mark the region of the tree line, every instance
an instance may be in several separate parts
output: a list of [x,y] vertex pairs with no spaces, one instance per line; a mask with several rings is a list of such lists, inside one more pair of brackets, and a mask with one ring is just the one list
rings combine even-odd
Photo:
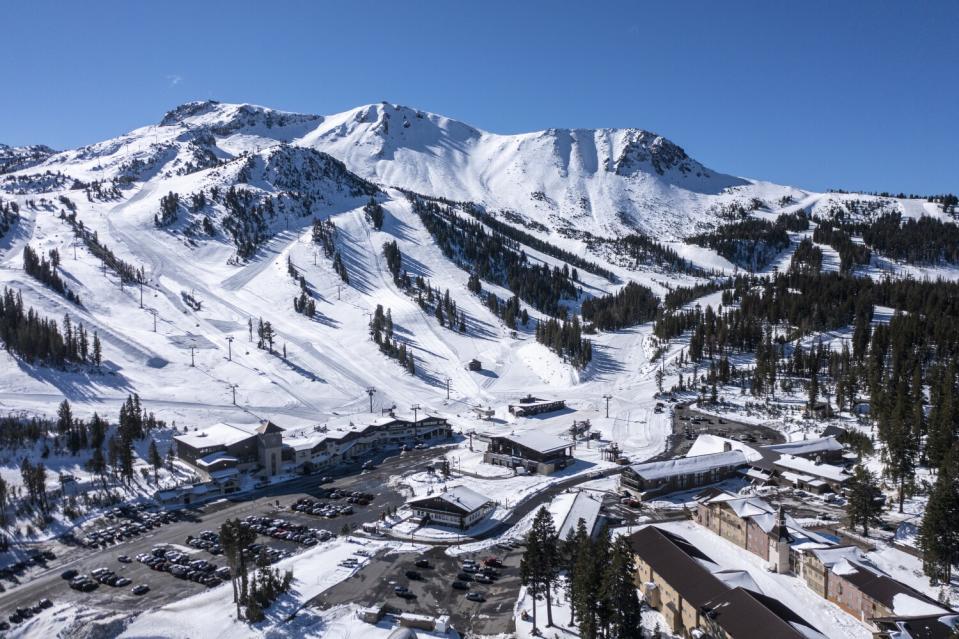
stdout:
[[840,273],[850,273],[856,266],[867,265],[871,262],[871,251],[867,246],[854,242],[850,234],[839,225],[827,220],[817,220],[817,226],[813,233],[813,240],[818,243],[829,245],[840,255]]
[[594,537],[587,531],[584,520],[580,519],[564,540],[559,538],[551,515],[546,508],[541,508],[534,517],[520,566],[521,580],[532,600],[533,633],[539,635],[537,602],[541,597],[546,603],[546,627],[555,626],[552,614],[553,598],[561,587],[569,606],[571,615],[567,625],[576,629],[582,639],[641,639],[643,635],[641,620],[642,609],[634,581],[635,575],[632,549],[627,537],[617,537],[614,541],[605,528]]
[[74,304],[81,305],[80,298],[66,284],[57,272],[60,262],[60,252],[55,248],[49,251],[50,260],[34,251],[29,245],[24,245],[23,257],[24,271],[28,274],[58,293]]
[[578,316],[574,316],[571,321],[563,321],[552,318],[537,323],[536,330],[536,340],[569,361],[576,368],[583,369],[592,360],[592,341],[582,337],[583,331]]
[[686,242],[711,249],[734,264],[751,271],[760,270],[769,264],[776,255],[790,245],[786,221],[773,223],[767,220],[755,218],[748,218],[724,224],[711,231],[686,237]]
[[411,374],[416,374],[416,365],[412,349],[408,349],[405,343],[398,342],[394,336],[392,315],[390,309],[384,310],[382,305],[378,304],[370,322],[370,332],[371,340],[376,343],[382,353],[388,357],[394,359]]
[[603,277],[611,282],[615,282],[617,278],[611,271],[576,254],[558,247],[499,219],[493,215],[483,210],[477,205],[471,203],[463,206],[463,210],[484,224],[495,232],[499,233],[521,244],[562,261],[574,267],[572,274],[574,280],[578,280],[577,268],[584,271]]
[[5,287],[0,304],[0,339],[7,351],[26,361],[49,366],[62,366],[66,364],[91,364],[99,368],[102,360],[101,344],[96,330],[91,339],[82,324],[74,325],[69,316],[65,315],[61,331],[56,322],[41,316],[31,307],[25,308],[21,293]]
[[0,237],[4,236],[14,225],[19,219],[19,205],[15,202],[4,202],[0,197]]
[[[825,404],[826,412],[850,409],[867,396],[876,438],[881,445],[882,474],[895,486],[898,510],[902,511],[905,499],[920,492],[928,492],[923,551],[927,574],[941,580],[959,560],[959,541],[954,532],[959,516],[959,488],[956,465],[959,430],[959,340],[959,284],[951,282],[860,278],[836,273],[807,274],[788,271],[767,279],[739,276],[722,296],[726,310],[700,309],[669,314],[657,321],[655,332],[662,338],[691,330],[688,357],[693,362],[708,360],[710,369],[734,352],[755,352],[755,367],[738,372],[742,391],[769,397],[779,390],[792,391],[797,383],[805,389],[810,410]],[[819,342],[803,347],[802,340],[811,333],[851,327],[851,338],[837,351]],[[938,470],[932,486],[923,485],[916,472],[922,466]],[[873,322],[876,305],[895,309],[888,321]],[[864,450],[869,448],[861,442],[856,446]]]
[[166,195],[161,197],[160,202],[160,212],[154,215],[154,220],[155,226],[160,227],[168,226],[177,220],[177,213],[180,203],[180,198],[179,194],[171,191]]
[[83,221],[78,219],[75,212],[67,214],[61,212],[61,218],[69,224],[78,238],[82,240],[87,248],[105,267],[113,271],[120,279],[123,284],[138,284],[146,281],[145,274],[142,268],[126,262],[117,256],[105,245],[100,242],[96,231],[91,232],[85,228]]
[[294,265],[290,256],[287,256],[287,272],[297,283],[300,288],[300,294],[292,300],[295,312],[299,313],[311,318],[315,316],[316,310],[316,306],[315,301],[310,294],[306,279],[304,275],[300,273]]
[[656,317],[659,306],[659,299],[649,288],[630,281],[616,293],[598,297],[587,298],[582,304],[581,311],[584,321],[590,322],[596,327],[602,330],[615,330],[644,323],[650,321]]
[[517,329],[517,320],[524,326],[528,325],[529,317],[527,309],[522,308],[518,296],[514,295],[507,300],[503,300],[491,291],[484,291],[479,277],[475,274],[470,274],[467,284],[467,289],[482,299],[490,312],[501,319],[506,327],[512,330]]
[[409,194],[412,207],[445,256],[465,270],[475,274],[480,278],[505,287],[535,308],[554,317],[566,317],[567,309],[560,301],[564,299],[575,299],[579,294],[568,265],[550,268],[547,264],[533,264],[519,243],[495,231],[490,231],[479,221],[459,217],[451,207],[442,207],[437,202]]

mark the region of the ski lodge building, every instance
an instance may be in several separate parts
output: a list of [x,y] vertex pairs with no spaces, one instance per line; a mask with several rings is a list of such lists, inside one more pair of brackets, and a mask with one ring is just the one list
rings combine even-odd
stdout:
[[411,500],[407,503],[413,513],[414,517],[419,519],[423,525],[432,524],[466,530],[470,528],[480,521],[495,509],[495,503],[484,496],[460,484],[441,493]]
[[366,424],[358,424],[356,416],[330,420],[327,424],[307,429],[285,429],[265,420],[252,432],[235,425],[218,423],[202,431],[188,432],[174,437],[175,455],[209,479],[246,472],[255,473],[265,478],[286,474],[312,472],[325,467],[362,462],[380,450],[398,448],[422,443],[429,444],[449,438],[453,432],[446,418],[425,415],[416,420],[392,415],[382,416],[369,415]]
[[529,395],[520,399],[517,404],[511,404],[507,406],[510,413],[518,417],[529,417],[539,414],[557,411],[566,407],[565,400],[545,400]]
[[534,431],[529,431],[518,434],[500,435],[487,435],[489,443],[483,462],[515,469],[523,468],[526,473],[549,474],[566,467],[573,462],[572,450],[573,442],[556,436]]

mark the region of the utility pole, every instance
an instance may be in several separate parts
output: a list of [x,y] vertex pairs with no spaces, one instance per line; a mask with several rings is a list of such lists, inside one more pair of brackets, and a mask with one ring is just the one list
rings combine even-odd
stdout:
[[195,365],[195,361],[194,356],[195,346],[191,344],[190,348],[191,354],[191,365],[189,366],[194,367]]
[[337,284],[338,294],[338,300],[342,299],[341,298],[341,292],[342,286],[341,284]]
[[236,390],[238,386],[237,384],[230,384],[228,385],[232,392],[232,401],[233,405],[236,405]]
[[156,320],[157,314],[157,310],[152,308],[147,311],[152,314],[153,318],[153,332],[157,332]]
[[375,388],[371,386],[366,389],[366,392],[369,396],[370,413],[374,412],[373,411],[373,397],[376,392]]
[[606,418],[609,418],[609,404],[611,397],[611,395],[606,394],[602,396],[606,401]]
[[232,361],[232,342],[234,341],[235,337],[233,336],[229,336],[225,339],[228,341],[228,361]]
[[418,410],[422,407],[418,403],[411,405],[411,408],[414,412],[414,442],[418,437]]
[[139,282],[139,305],[142,310],[143,307],[143,283],[141,279]]
[[446,388],[447,400],[451,399],[450,398],[450,386],[451,378],[447,377],[445,381],[446,381]]

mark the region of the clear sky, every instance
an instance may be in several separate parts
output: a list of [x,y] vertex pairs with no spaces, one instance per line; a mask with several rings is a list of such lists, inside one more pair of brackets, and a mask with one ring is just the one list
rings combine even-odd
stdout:
[[684,147],[690,155],[716,170],[815,189],[838,188],[929,193],[959,190],[959,2],[819,1],[694,2],[510,1],[459,2],[393,1],[240,2],[165,1],[63,2],[1,0],[3,48],[0,141],[10,144],[44,143],[62,149],[100,140],[159,120],[167,109],[192,99],[249,102],[298,112],[331,113],[381,99],[440,113],[498,133],[519,132],[554,127],[637,127],[659,132]]

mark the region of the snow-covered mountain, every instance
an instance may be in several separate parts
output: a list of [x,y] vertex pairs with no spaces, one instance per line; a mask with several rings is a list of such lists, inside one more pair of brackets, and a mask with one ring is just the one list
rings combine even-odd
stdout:
[[[572,227],[603,235],[614,235],[633,230],[677,240],[698,224],[715,218],[711,214],[724,205],[757,197],[776,200],[785,195],[798,199],[806,195],[801,190],[730,176],[706,168],[665,137],[638,129],[554,129],[518,135],[497,135],[442,116],[387,103],[364,106],[331,116],[293,114],[255,106],[203,102],[187,103],[168,112],[157,126],[144,128],[106,142],[52,157],[45,164],[50,167],[96,158],[98,165],[132,156],[150,166],[169,159],[166,171],[185,171],[277,144],[312,148],[343,161],[352,172],[374,182],[456,200],[473,201],[494,209],[503,209],[555,229]],[[148,158],[137,152],[146,144],[154,150]],[[175,147],[175,156],[165,157]]]
[[[409,192],[476,204],[454,214],[469,217],[482,210],[527,236],[520,247],[533,263],[563,269],[575,257],[594,265],[579,270],[577,299],[565,300],[572,313],[583,299],[613,291],[632,279],[661,295],[670,287],[702,279],[610,251],[610,243],[628,233],[643,232],[700,266],[732,270],[732,265],[709,249],[683,244],[682,239],[729,216],[730,209],[745,207],[762,217],[795,210],[826,211],[848,195],[823,194],[727,175],[703,166],[669,139],[640,129],[550,130],[516,135],[498,135],[440,116],[383,102],[328,116],[286,113],[262,107],[208,102],[187,103],[168,112],[159,122],[89,146],[57,152],[45,147],[0,148],[0,230],[0,283],[23,292],[25,302],[50,319],[69,316],[99,334],[104,343],[105,373],[86,370],[50,371],[1,353],[0,400],[11,406],[45,406],[59,397],[95,402],[137,391],[173,418],[195,423],[233,411],[230,389],[238,384],[237,403],[258,415],[307,420],[327,411],[360,409],[368,400],[364,389],[375,386],[379,406],[445,399],[446,379],[463,405],[492,404],[519,392],[564,390],[591,402],[611,388],[635,390],[651,386],[648,328],[594,335],[594,363],[579,371],[534,340],[532,324],[513,333],[467,285],[469,275],[456,256],[444,252],[409,201]],[[461,332],[441,325],[416,297],[397,285],[381,250],[385,242],[397,242],[404,270],[442,292],[448,289],[469,329]],[[367,326],[378,305],[390,310],[398,337],[416,356],[417,375],[408,375],[371,342]],[[23,250],[28,245],[41,256],[58,250],[60,276],[83,303],[75,305],[23,271]],[[252,345],[250,322],[269,321],[277,334],[274,355]],[[877,207],[895,206],[908,215],[933,214],[923,202],[874,199]],[[364,207],[373,199],[383,207],[383,228],[374,228]],[[143,296],[120,271],[117,260],[144,276]],[[306,295],[316,303],[313,318],[295,311],[293,299]],[[462,364],[475,357],[484,363],[486,375],[467,371]],[[513,294],[495,282],[482,287],[505,301]],[[236,340],[232,361],[223,357],[227,338]],[[532,318],[544,316],[524,302]],[[192,344],[197,366],[188,366]],[[788,251],[776,265],[788,264]]]

